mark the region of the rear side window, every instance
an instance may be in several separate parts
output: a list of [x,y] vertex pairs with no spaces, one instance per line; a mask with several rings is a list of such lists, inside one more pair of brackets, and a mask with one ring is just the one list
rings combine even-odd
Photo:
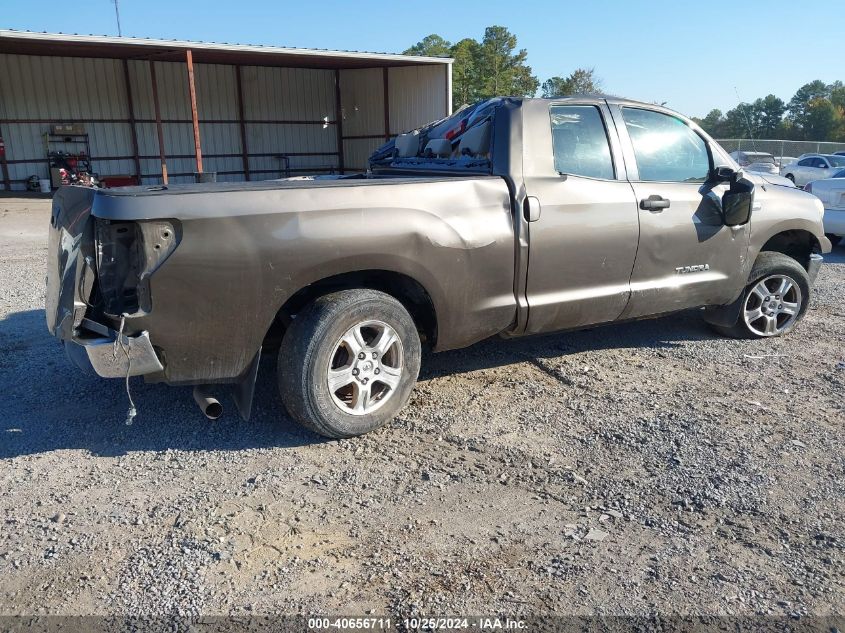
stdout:
[[815,166],[815,160],[811,158],[807,158],[802,160],[797,163],[798,166],[806,167],[811,166]]
[[599,110],[596,106],[560,105],[551,105],[550,110],[555,169],[559,173],[603,179],[613,179],[615,175],[606,130]]
[[705,141],[680,119],[663,113],[647,110],[623,107],[622,112],[626,127],[632,142],[641,181],[678,182],[705,182],[710,172],[710,158]]

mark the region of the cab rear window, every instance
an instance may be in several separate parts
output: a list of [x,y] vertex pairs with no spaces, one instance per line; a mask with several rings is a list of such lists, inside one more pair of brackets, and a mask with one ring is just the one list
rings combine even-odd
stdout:
[[552,105],[550,109],[551,125],[555,168],[558,173],[602,179],[613,179],[615,174],[605,127],[600,111],[597,107],[588,105]]

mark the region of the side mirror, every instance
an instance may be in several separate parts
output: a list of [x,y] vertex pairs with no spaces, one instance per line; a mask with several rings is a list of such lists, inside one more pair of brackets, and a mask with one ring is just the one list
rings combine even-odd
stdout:
[[742,171],[735,171],[732,167],[724,165],[714,167],[712,174],[712,178],[716,183],[727,182],[732,182],[742,177]]
[[750,220],[752,211],[754,192],[754,184],[748,180],[741,178],[732,182],[729,190],[725,192],[722,198],[722,212],[724,224],[730,226],[735,226],[747,224]]

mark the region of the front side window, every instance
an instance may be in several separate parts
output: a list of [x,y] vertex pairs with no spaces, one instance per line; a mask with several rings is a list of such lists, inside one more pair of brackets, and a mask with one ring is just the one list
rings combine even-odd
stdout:
[[614,179],[614,170],[607,135],[599,109],[595,106],[561,105],[551,105],[550,110],[555,169],[559,173],[603,179]]
[[694,182],[698,183],[706,181],[710,172],[710,158],[705,141],[680,119],[663,113],[635,108],[622,107],[622,114],[632,143],[641,181],[678,182]]

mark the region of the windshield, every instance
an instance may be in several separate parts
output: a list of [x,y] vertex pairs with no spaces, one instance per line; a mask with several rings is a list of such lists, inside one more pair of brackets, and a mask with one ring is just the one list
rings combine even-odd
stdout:
[[845,169],[844,169],[835,173],[832,177],[833,178],[845,178]]
[[835,167],[845,167],[845,156],[829,155],[827,158],[831,165]]

